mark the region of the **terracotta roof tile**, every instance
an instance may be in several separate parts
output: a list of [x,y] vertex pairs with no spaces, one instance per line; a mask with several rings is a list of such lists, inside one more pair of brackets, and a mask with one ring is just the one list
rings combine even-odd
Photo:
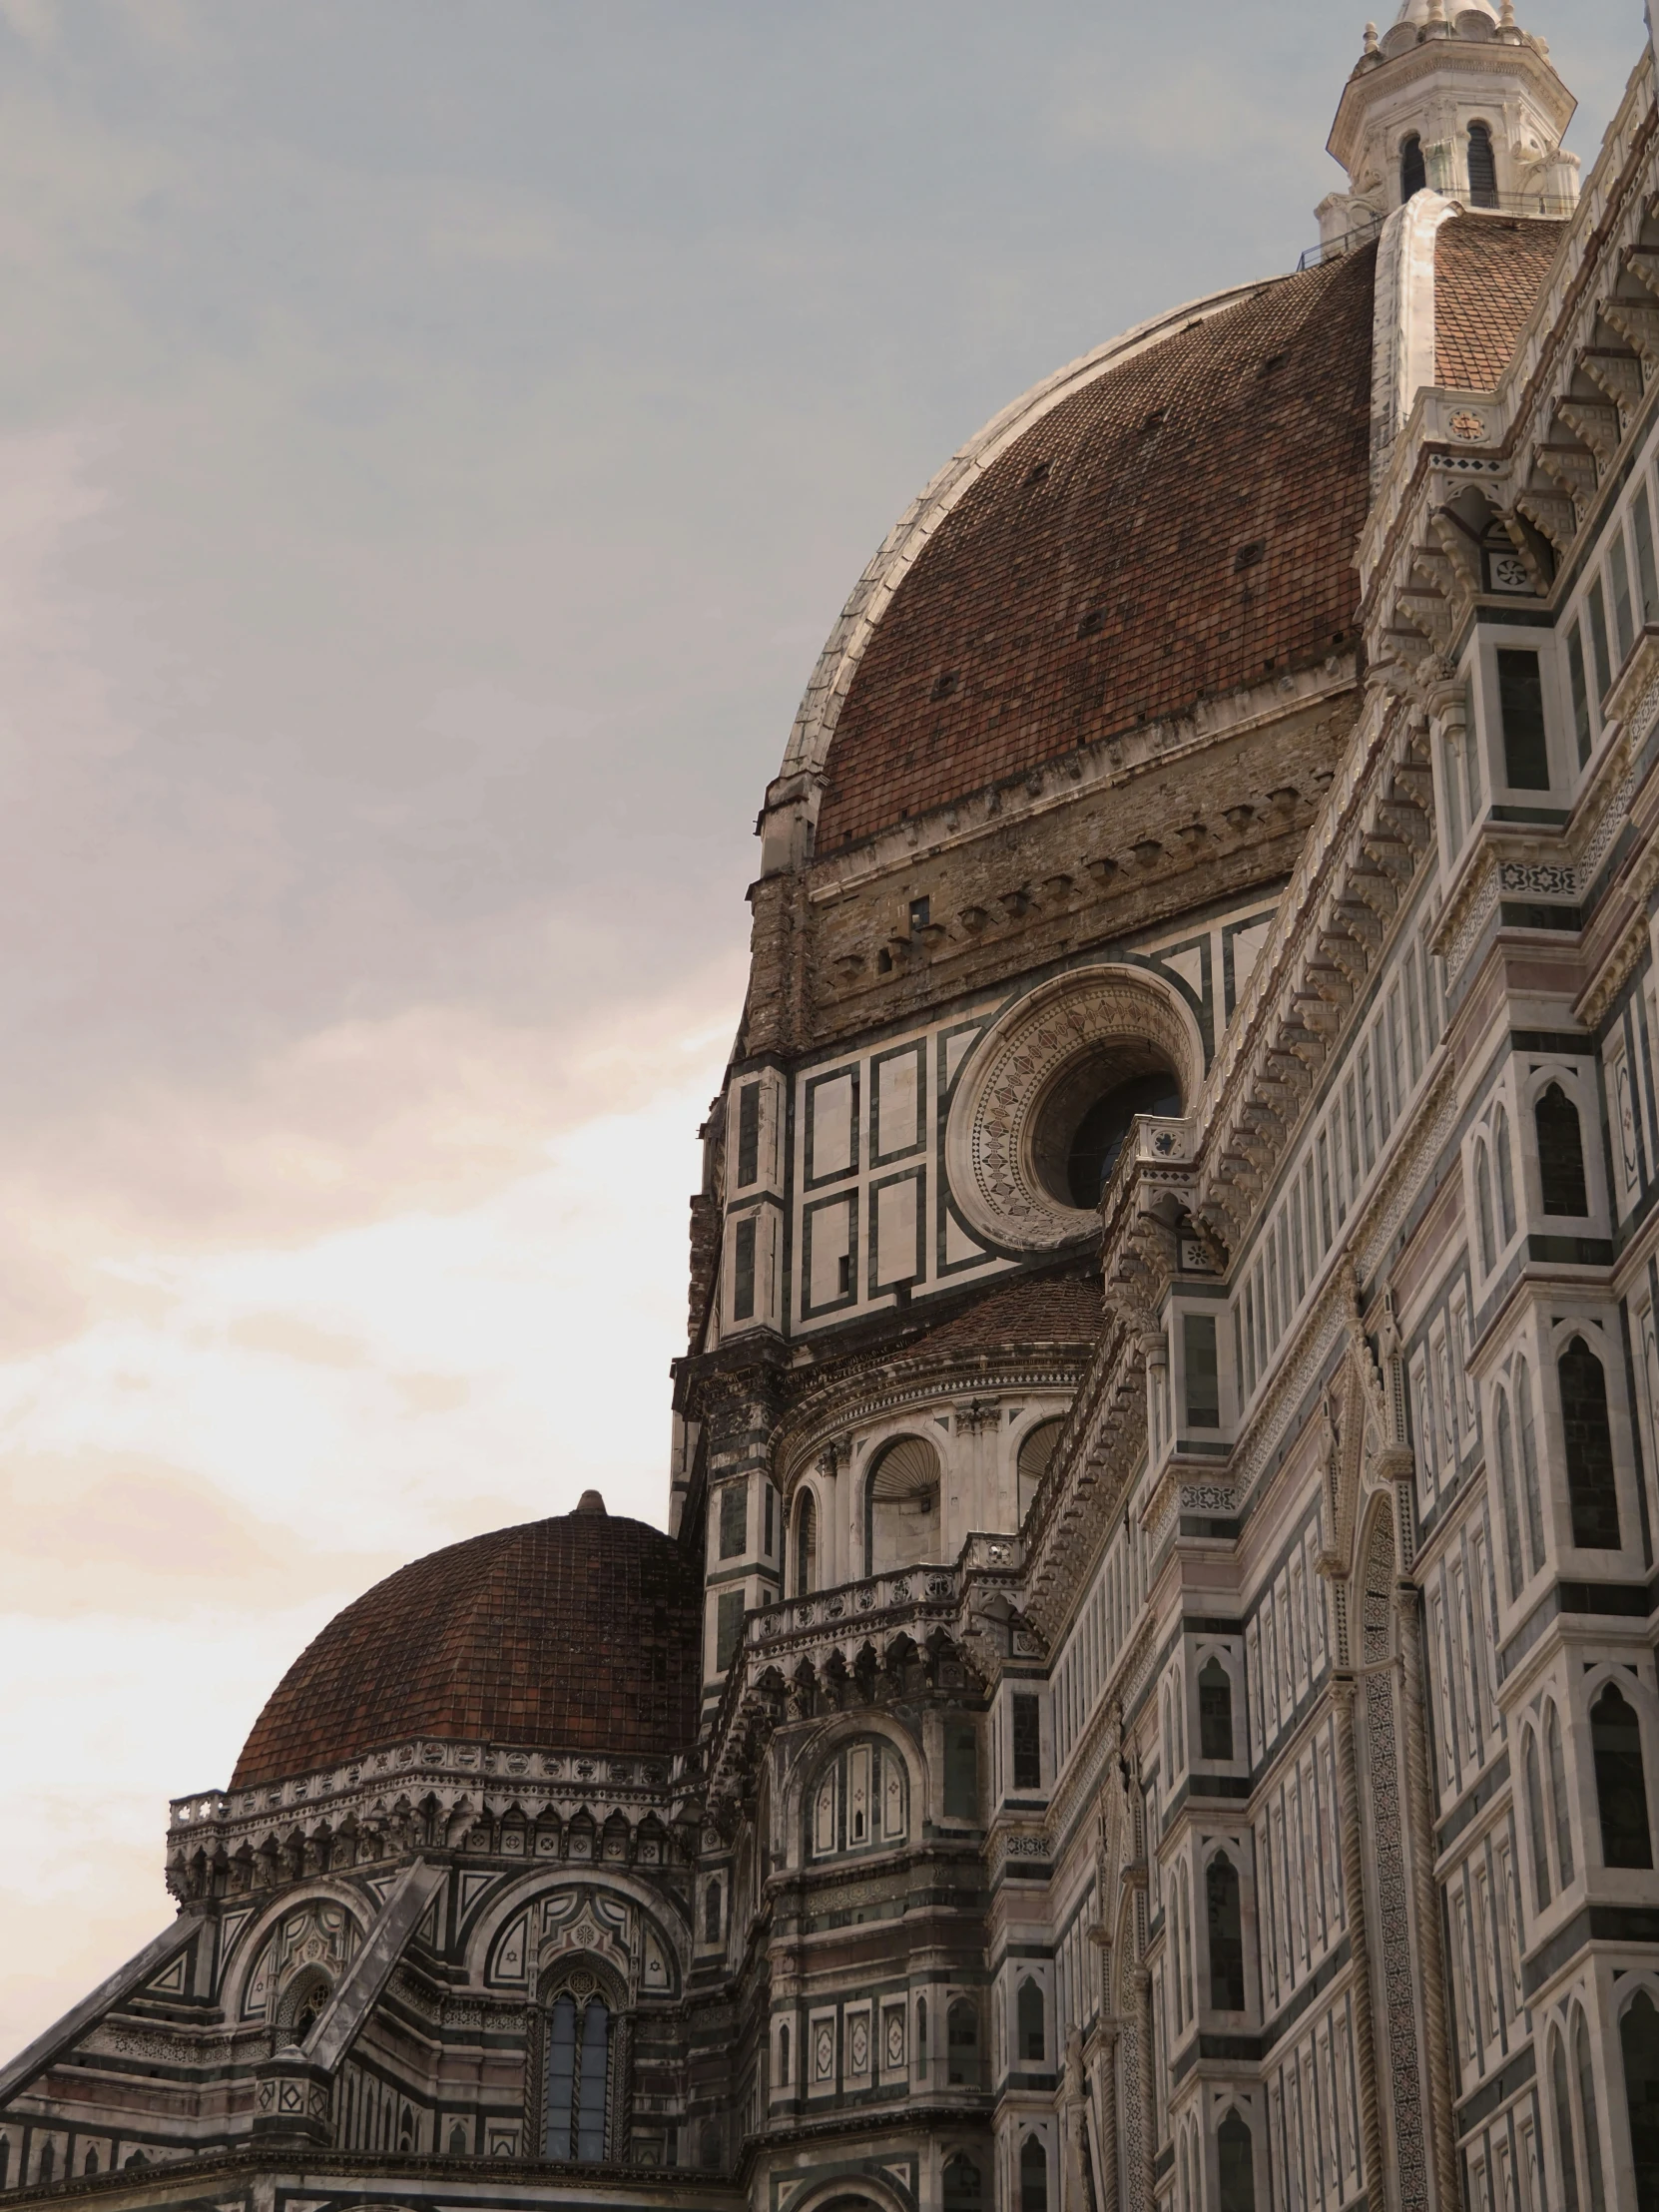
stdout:
[[1460,389],[1494,390],[1509,362],[1518,334],[1534,304],[1555,256],[1564,223],[1539,219],[1511,220],[1487,215],[1450,216],[1437,230],[1435,241],[1435,381]]
[[338,1614],[296,1660],[266,1705],[238,1761],[233,1789],[298,1776],[417,1736],[620,1754],[667,1755],[691,1741],[700,1672],[701,1593],[697,1567],[671,1538],[637,1520],[581,1511],[486,1534],[446,1548],[399,1570]]
[[1100,1282],[1073,1278],[1014,1280],[988,1295],[925,1336],[913,1350],[918,1358],[943,1350],[988,1350],[1064,1343],[1093,1349],[1105,1327]]
[[942,522],[874,628],[829,749],[818,848],[828,852],[1115,732],[1189,711],[1197,700],[1320,661],[1352,638],[1359,588],[1352,557],[1367,505],[1375,247],[1273,284],[1097,377],[1050,411],[1010,446]]

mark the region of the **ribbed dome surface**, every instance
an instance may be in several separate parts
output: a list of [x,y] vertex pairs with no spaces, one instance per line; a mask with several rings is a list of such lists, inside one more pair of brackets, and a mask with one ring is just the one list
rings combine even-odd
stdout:
[[1233,693],[1352,647],[1360,591],[1354,552],[1368,506],[1375,246],[1277,282],[1105,369],[1048,410],[1006,448],[943,519],[875,624],[841,709],[828,755],[817,844],[825,854],[1109,736],[1188,713],[1201,698]]
[[701,1598],[697,1569],[672,1539],[644,1523],[587,1507],[571,1514],[503,1529],[450,1546],[397,1571],[337,1615],[294,1662],[267,1704],[245,1746],[231,1784],[233,1790],[295,1777],[418,1737],[605,1753],[666,1756],[690,1742],[699,1690]]

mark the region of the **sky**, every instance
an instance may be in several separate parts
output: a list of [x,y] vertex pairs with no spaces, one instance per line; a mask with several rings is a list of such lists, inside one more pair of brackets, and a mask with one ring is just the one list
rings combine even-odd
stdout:
[[[670,1359],[684,1347],[686,1200],[742,995],[754,819],[819,648],[867,556],[918,487],[974,427],[1059,363],[1182,298],[1294,267],[1340,174],[1322,149],[1365,15],[1331,0],[0,0],[0,1752],[12,1809],[0,1838],[0,2055],[25,2043],[163,1926],[167,1798],[225,1782],[264,1696],[328,1616],[407,1557],[604,1489],[611,1510],[664,1518]],[[1637,0],[1537,0],[1522,9],[1582,102],[1569,142],[1588,167],[1643,40]]]

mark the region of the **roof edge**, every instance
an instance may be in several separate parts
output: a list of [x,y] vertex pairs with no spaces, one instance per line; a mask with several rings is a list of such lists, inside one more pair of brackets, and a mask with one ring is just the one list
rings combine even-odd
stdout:
[[1226,287],[1190,300],[1107,341],[1043,379],[995,415],[942,466],[896,522],[860,576],[823,650],[798,711],[778,778],[769,788],[762,820],[764,874],[799,864],[807,855],[807,828],[816,822],[826,763],[841,710],[876,623],[938,526],[1008,446],[1075,391],[1170,336],[1290,280],[1283,276]]

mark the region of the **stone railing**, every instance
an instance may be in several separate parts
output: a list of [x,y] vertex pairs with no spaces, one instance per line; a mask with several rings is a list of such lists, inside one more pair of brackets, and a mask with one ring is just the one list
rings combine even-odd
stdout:
[[956,1610],[960,1587],[956,1568],[934,1565],[892,1570],[827,1591],[786,1599],[749,1615],[748,1645],[770,1651],[779,1644],[793,1645],[803,1640],[840,1643],[866,1622],[892,1626],[890,1616],[925,1611],[951,1616]]

